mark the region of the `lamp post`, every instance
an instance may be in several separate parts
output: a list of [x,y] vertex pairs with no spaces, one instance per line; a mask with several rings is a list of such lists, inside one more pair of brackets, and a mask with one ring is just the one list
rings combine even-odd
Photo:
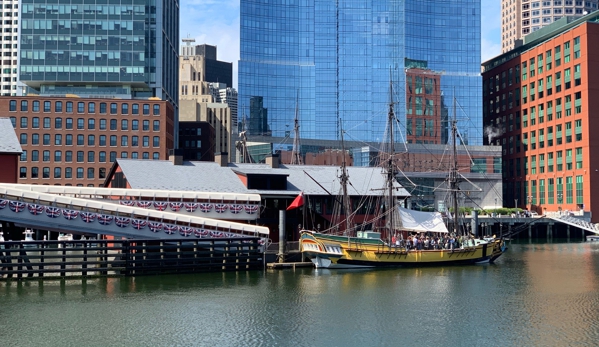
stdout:
[[561,207],[563,196],[562,192],[557,194],[558,207],[558,211],[562,212],[561,211]]

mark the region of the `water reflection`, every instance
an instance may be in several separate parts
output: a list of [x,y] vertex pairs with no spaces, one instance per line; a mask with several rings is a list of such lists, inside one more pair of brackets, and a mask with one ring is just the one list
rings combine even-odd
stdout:
[[567,244],[515,244],[496,265],[411,269],[356,270],[318,270],[307,268],[292,270],[57,281],[0,282],[0,321],[3,325],[3,341],[10,345],[98,345],[154,346],[175,345],[238,346],[394,346],[401,345],[452,346],[475,345],[529,346],[594,345],[599,337],[599,293],[597,281],[599,270],[599,243],[571,243]]

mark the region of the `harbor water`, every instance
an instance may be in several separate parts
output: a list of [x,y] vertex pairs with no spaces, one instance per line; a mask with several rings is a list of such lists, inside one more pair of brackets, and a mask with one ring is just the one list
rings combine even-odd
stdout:
[[278,270],[78,280],[0,281],[0,346],[371,346],[599,346],[599,242],[581,243],[515,244],[495,264],[452,267],[417,268],[373,270],[325,270],[309,268]]

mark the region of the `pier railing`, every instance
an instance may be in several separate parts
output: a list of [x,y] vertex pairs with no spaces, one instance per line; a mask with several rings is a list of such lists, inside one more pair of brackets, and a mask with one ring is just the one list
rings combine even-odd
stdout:
[[264,266],[258,238],[249,238],[211,239],[191,240],[187,239],[162,241],[156,240],[84,240],[62,241],[8,241],[0,243],[0,281],[12,278],[35,278],[119,276],[177,273],[229,271],[260,269]]

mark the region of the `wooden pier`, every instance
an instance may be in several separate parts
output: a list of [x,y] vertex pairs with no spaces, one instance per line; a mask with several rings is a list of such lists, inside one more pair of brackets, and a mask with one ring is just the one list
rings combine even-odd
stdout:
[[118,276],[127,276],[157,274],[250,270],[264,268],[264,262],[257,238],[250,238],[186,239],[162,241],[154,240],[85,240],[63,241],[8,241],[0,243],[0,280],[11,278],[48,278]]

